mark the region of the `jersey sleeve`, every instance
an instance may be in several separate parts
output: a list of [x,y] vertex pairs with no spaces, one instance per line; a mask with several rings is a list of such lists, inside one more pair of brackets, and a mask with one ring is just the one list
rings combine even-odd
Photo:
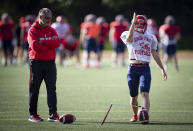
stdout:
[[121,35],[120,37],[124,44],[128,44],[128,42],[126,41],[128,33],[130,32],[128,31],[124,31]]
[[28,33],[28,37],[27,37],[29,45],[32,49],[38,52],[39,50],[39,52],[43,51],[47,51],[48,49],[49,48],[39,43],[39,36],[38,38],[37,33],[34,29],[30,29]]
[[157,50],[157,46],[158,42],[156,37],[153,35],[152,34],[153,39],[152,42],[151,49]]

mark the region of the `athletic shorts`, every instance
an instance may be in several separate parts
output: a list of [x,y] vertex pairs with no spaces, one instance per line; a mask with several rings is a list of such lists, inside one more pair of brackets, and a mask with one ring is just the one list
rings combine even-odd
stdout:
[[144,64],[142,67],[141,65],[133,66],[129,65],[128,69],[127,78],[129,88],[130,92],[130,96],[133,97],[137,96],[138,94],[139,87],[140,87],[140,91],[141,93],[144,92],[149,92],[150,90],[151,78],[151,74],[149,64]]
[[104,49],[104,43],[101,43],[97,44],[97,53],[101,53]]
[[85,41],[84,48],[89,54],[91,51],[94,51],[96,54],[97,50],[97,46],[96,39],[92,38],[89,38]]
[[8,49],[12,55],[13,54],[14,48],[12,44],[12,40],[2,40],[2,48],[4,53],[7,54],[8,53]]
[[113,42],[112,44],[113,48],[116,53],[124,53],[126,47],[124,43],[122,42]]
[[171,56],[175,54],[176,54],[177,47],[176,44],[171,44],[173,45],[164,45],[163,48],[164,54],[168,54],[166,55]]

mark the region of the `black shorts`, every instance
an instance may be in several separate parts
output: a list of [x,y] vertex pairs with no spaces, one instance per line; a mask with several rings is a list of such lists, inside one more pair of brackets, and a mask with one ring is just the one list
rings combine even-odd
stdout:
[[177,47],[176,44],[171,44],[173,45],[165,45],[163,46],[164,54],[167,54],[169,56],[174,56],[172,55],[176,54]]
[[8,49],[12,55],[13,53],[14,48],[12,44],[12,40],[2,40],[2,45],[3,51],[6,55],[8,53]]

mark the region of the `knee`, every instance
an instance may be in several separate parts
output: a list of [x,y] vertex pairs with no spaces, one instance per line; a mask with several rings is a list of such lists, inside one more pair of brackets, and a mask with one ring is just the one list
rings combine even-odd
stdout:
[[149,97],[149,93],[147,92],[142,92],[141,95],[143,98],[148,98]]

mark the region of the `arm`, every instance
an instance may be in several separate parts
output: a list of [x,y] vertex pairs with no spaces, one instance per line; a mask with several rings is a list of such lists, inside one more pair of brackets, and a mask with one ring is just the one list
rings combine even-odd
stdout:
[[178,32],[175,36],[175,40],[177,41],[180,40],[181,36],[182,35]]
[[136,14],[134,11],[133,17],[129,31],[129,32],[127,36],[126,41],[127,42],[129,43],[133,41],[133,37],[135,26],[136,18]]
[[164,68],[163,67],[162,63],[157,52],[155,52],[157,51],[152,49],[151,52],[153,57],[157,64],[160,68],[162,72],[163,76],[163,80],[167,80],[167,75]]
[[83,45],[85,43],[86,37],[87,32],[86,29],[81,29],[80,36],[80,43]]
[[115,31],[114,27],[111,27],[109,33],[109,41],[111,42],[115,41],[113,39],[114,37],[113,36]]
[[49,48],[54,49],[60,46],[60,41],[57,34],[55,30],[52,30],[53,34],[53,35],[50,40],[43,40],[39,42],[43,43],[41,44],[47,46]]
[[28,35],[28,39],[29,47],[30,47],[34,50],[38,52],[44,51],[49,49],[48,48],[40,43],[39,42],[39,38],[35,35],[36,33],[32,31],[34,30],[29,30]]

